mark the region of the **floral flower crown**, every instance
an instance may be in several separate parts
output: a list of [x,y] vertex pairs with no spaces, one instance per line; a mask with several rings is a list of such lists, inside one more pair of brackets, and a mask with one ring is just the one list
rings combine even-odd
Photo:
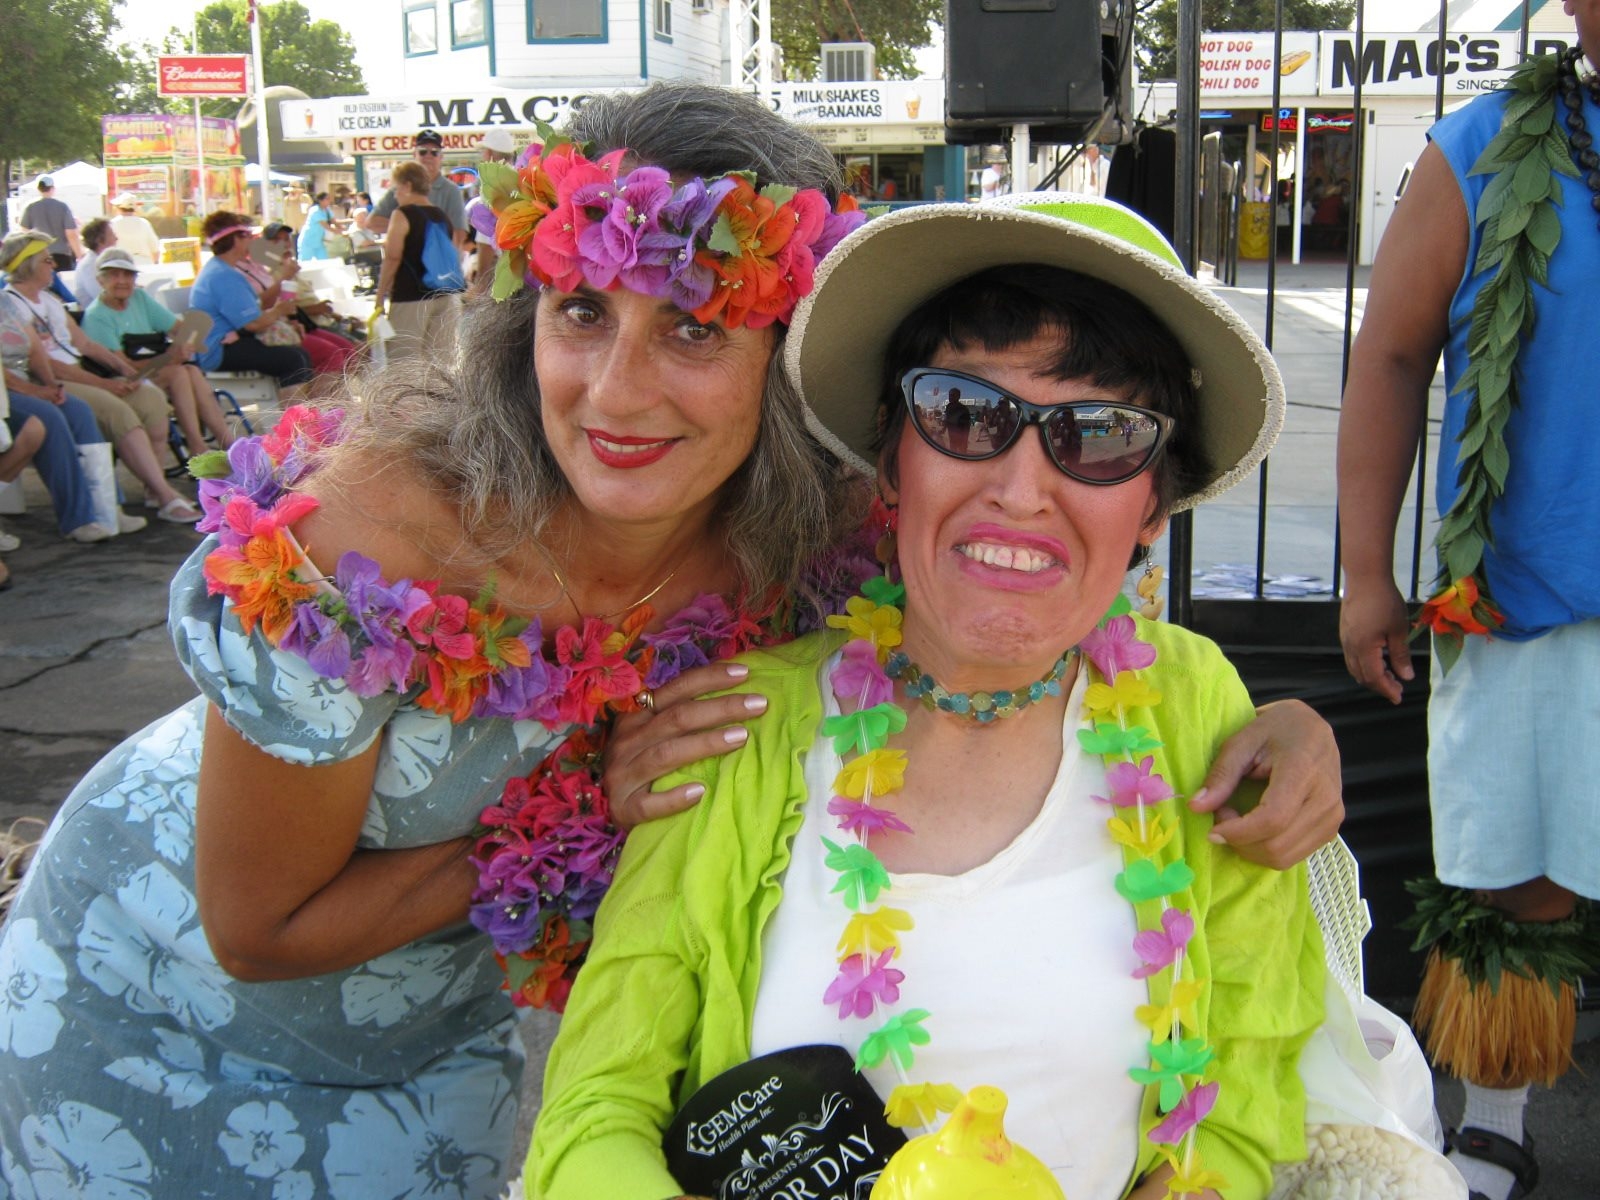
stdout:
[[665,168],[644,165],[619,175],[627,150],[617,150],[591,161],[577,144],[541,126],[543,145],[531,147],[513,168],[504,164],[481,163],[480,178],[486,206],[475,210],[473,224],[501,250],[491,294],[499,301],[513,295],[529,281],[570,291],[584,284],[605,291],[621,286],[642,294],[666,298],[704,323],[720,317],[725,326],[760,328],[789,318],[797,302],[812,290],[816,263],[867,217],[846,194],[832,210],[823,192],[772,184],[757,189],[753,173],[732,172],[710,179],[694,177],[676,187]]

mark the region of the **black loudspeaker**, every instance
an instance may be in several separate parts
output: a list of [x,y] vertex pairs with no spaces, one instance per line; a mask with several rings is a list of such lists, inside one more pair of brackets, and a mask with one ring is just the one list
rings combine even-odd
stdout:
[[1035,141],[1073,141],[1099,121],[1106,104],[1101,0],[948,0],[945,25],[947,143],[978,144],[1004,141],[1004,127],[1015,124],[1035,125]]

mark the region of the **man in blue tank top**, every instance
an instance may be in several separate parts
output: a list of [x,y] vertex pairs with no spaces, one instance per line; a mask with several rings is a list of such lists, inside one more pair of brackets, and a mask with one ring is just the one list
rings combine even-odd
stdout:
[[1378,251],[1363,324],[1352,354],[1339,431],[1338,481],[1346,579],[1340,629],[1347,664],[1356,680],[1396,704],[1414,674],[1406,643],[1412,622],[1394,579],[1394,534],[1441,351],[1447,376],[1437,478],[1439,586],[1418,620],[1434,634],[1429,711],[1429,780],[1437,880],[1417,887],[1419,942],[1432,947],[1416,1015],[1435,1061],[1465,1082],[1468,1104],[1451,1153],[1477,1199],[1506,1200],[1532,1190],[1538,1175],[1522,1120],[1530,1082],[1550,1083],[1570,1064],[1576,981],[1600,965],[1600,935],[1588,904],[1600,891],[1600,555],[1600,443],[1591,432],[1600,393],[1600,344],[1593,311],[1600,294],[1600,75],[1600,0],[1566,0],[1581,47],[1523,65],[1503,91],[1486,94],[1438,123]]

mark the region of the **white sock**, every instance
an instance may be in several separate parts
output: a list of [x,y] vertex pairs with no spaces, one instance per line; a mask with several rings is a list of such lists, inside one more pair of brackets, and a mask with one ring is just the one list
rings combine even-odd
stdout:
[[[1460,1128],[1475,1128],[1498,1134],[1520,1145],[1523,1141],[1523,1115],[1529,1092],[1529,1086],[1509,1089],[1491,1089],[1464,1082],[1466,1102]],[[1481,1193],[1491,1200],[1507,1200],[1516,1177],[1506,1169],[1460,1153],[1452,1153],[1449,1158],[1466,1180],[1470,1191]]]

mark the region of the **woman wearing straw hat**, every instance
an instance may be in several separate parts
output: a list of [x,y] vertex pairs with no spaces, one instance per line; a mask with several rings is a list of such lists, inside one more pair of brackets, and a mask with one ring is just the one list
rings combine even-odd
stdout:
[[[705,796],[693,811],[635,830],[596,922],[595,942],[553,1049],[529,1166],[530,1196],[641,1200],[688,1191],[667,1169],[661,1134],[679,1107],[726,1069],[795,1047],[841,1046],[901,1125],[933,1125],[963,1089],[994,1083],[1010,1095],[1007,1130],[1046,1164],[1071,1199],[1267,1196],[1275,1167],[1306,1156],[1307,1096],[1297,1060],[1324,1017],[1324,953],[1302,870],[1268,871],[1218,849],[1211,817],[1189,807],[1212,753],[1253,714],[1241,681],[1211,642],[1183,630],[1136,619],[1117,592],[1173,513],[1215,497],[1248,475],[1275,441],[1285,413],[1281,378],[1266,349],[1237,315],[1187,276],[1156,230],[1127,210],[1093,198],[1033,194],[984,205],[926,205],[876,219],[840,244],[797,313],[784,358],[817,436],[850,463],[876,462],[879,491],[897,520],[886,568],[824,633],[743,658],[770,707],[741,749],[688,771]],[[1393,1136],[1407,1186],[1366,1195],[1455,1197],[1457,1182],[1424,1131]],[[1367,1183],[1387,1181],[1388,1154],[1373,1153]],[[953,426],[946,410],[957,390],[966,416]]]

